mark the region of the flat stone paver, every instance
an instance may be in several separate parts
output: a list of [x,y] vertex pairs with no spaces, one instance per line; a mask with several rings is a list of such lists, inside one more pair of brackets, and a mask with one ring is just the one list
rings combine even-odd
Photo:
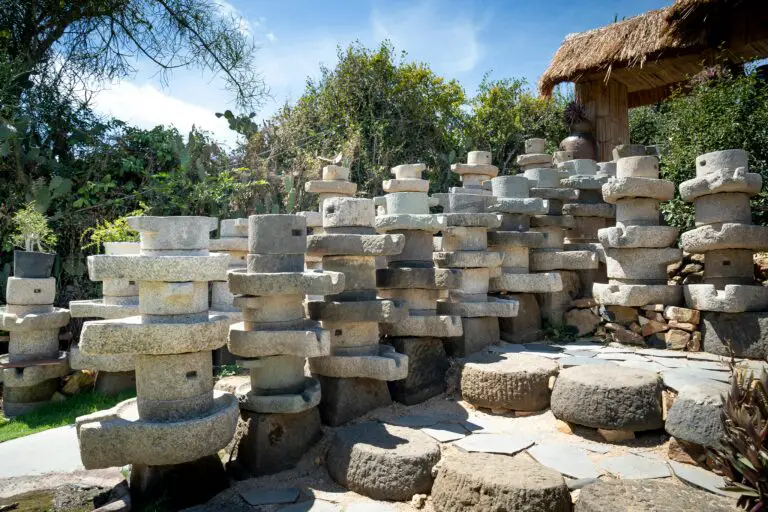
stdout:
[[557,471],[564,475],[575,479],[596,478],[602,473],[582,449],[571,446],[560,444],[542,444],[531,447],[526,451],[541,464]]
[[81,460],[75,426],[71,425],[52,429],[28,436],[0,443],[0,479],[19,476],[37,475],[55,472],[65,473],[84,469]]
[[453,441],[466,437],[469,433],[461,424],[449,424],[437,424],[430,427],[420,428],[421,431],[441,443]]
[[646,457],[630,454],[607,458],[599,462],[600,466],[606,471],[623,479],[649,479],[670,477],[670,473],[669,469],[663,461]]
[[673,461],[669,461],[670,466],[675,475],[680,479],[693,485],[717,494],[725,496],[736,497],[740,496],[739,493],[727,491],[722,489],[726,484],[722,477],[705,469],[694,466]]
[[453,444],[465,451],[470,452],[492,453],[501,454],[513,455],[533,445],[536,440],[524,436],[516,435],[485,433],[476,433],[458,441]]

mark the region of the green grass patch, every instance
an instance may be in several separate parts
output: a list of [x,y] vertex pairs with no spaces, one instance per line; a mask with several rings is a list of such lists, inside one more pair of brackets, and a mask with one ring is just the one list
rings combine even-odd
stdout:
[[109,396],[93,391],[72,396],[61,402],[52,402],[26,415],[11,419],[4,417],[0,412],[0,443],[50,429],[75,423],[76,417],[110,408],[122,401],[135,396],[135,391],[127,391],[115,396]]

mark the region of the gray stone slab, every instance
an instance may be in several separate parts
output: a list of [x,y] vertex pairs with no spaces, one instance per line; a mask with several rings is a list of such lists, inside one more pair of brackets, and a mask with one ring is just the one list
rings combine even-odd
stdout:
[[653,371],[658,373],[668,369],[667,368],[657,363],[649,361],[646,362],[642,361],[618,361],[617,364],[624,367],[640,369]]
[[501,342],[497,345],[492,345],[486,348],[487,351],[494,353],[506,354],[517,353],[521,353],[527,350],[523,344],[513,344]]
[[677,391],[688,385],[708,385],[716,381],[709,379],[693,376],[681,371],[683,368],[678,369],[673,369],[662,372],[663,383],[665,387]]
[[251,489],[238,492],[242,498],[252,506],[257,506],[273,504],[277,504],[294,503],[298,498],[301,490],[297,488],[286,488],[282,489]]
[[727,364],[722,362],[711,361],[691,360],[687,360],[688,367],[703,370],[715,371],[720,372],[731,372]]
[[574,343],[560,344],[554,346],[559,347],[567,351],[601,351],[605,348],[602,344],[598,343],[584,342],[578,342]]
[[567,349],[563,352],[568,356],[573,357],[583,357],[590,358],[594,357],[598,354],[596,351],[586,350],[577,350]]
[[687,353],[686,352],[669,350],[649,348],[642,348],[635,350],[635,352],[642,355],[651,356],[661,357],[678,358],[685,358]]
[[724,361],[728,361],[729,357],[709,353],[707,352],[683,352],[683,356],[690,360],[711,361],[717,361],[721,362]]
[[717,494],[736,498],[740,493],[725,491],[722,489],[726,484],[725,480],[719,475],[698,467],[669,460],[669,464],[676,477],[695,486]]
[[631,347],[623,346],[608,346],[602,347],[599,351],[599,353],[634,353],[637,351]]
[[568,443],[567,447],[569,446],[582,449],[588,451],[596,453],[605,454],[611,451],[612,447],[603,444],[593,443]]
[[686,368],[690,365],[687,359],[679,358],[669,358],[654,356],[649,356],[646,358],[652,362],[662,365],[667,368],[673,369],[674,368]]
[[669,477],[670,473],[669,469],[663,461],[632,454],[628,454],[615,457],[607,458],[599,462],[600,466],[606,471],[622,479],[648,479]]
[[558,353],[562,352],[561,348],[557,346],[535,343],[528,343],[523,345],[527,351],[535,352]]
[[730,374],[726,372],[714,371],[687,367],[689,368],[682,368],[667,370],[664,373],[675,373],[692,378],[718,381],[726,383],[730,381]]
[[592,364],[614,364],[608,361],[595,358],[585,357],[573,357],[567,356],[559,359],[558,362],[562,368],[566,368],[576,366]]
[[542,352],[538,351],[524,350],[518,354],[534,355],[543,357],[551,359],[560,359],[569,356],[563,352]]
[[551,468],[561,473],[566,476],[577,479],[590,478],[597,478],[602,473],[587,455],[587,453],[582,449],[563,444],[539,444],[528,449],[528,453],[541,464]]
[[521,435],[517,435],[486,433],[487,434],[480,433],[472,435],[454,443],[455,446],[468,452],[474,452],[491,453],[513,455],[530,447],[534,444],[535,440],[531,438]]
[[626,361],[643,362],[647,362],[650,360],[645,357],[641,355],[633,353],[597,353],[596,358],[605,360],[614,361]]
[[408,416],[404,416],[385,421],[384,423],[400,426],[416,428],[428,427],[445,420],[445,417],[434,415],[412,415]]
[[80,456],[76,429],[72,424],[8,441],[0,444],[0,480],[14,477],[38,475],[49,473],[68,473],[84,469]]
[[440,423],[431,426],[419,429],[423,432],[441,443],[459,440],[467,436],[468,432],[462,425],[454,423]]

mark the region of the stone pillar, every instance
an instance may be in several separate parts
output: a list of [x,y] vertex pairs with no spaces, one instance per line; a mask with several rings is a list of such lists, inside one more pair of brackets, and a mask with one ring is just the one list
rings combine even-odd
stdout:
[[333,165],[327,165],[322,170],[322,179],[310,181],[305,184],[305,192],[318,194],[318,210],[322,215],[324,200],[336,197],[353,197],[357,189],[357,184],[349,181],[350,168]]
[[595,283],[592,290],[595,298],[601,305],[616,305],[636,307],[652,304],[679,305],[682,298],[681,287],[667,285],[667,266],[682,259],[682,250],[670,246],[674,245],[678,232],[677,228],[660,225],[659,202],[672,199],[674,195],[674,183],[659,179],[658,158],[651,156],[619,158],[617,165],[617,176],[601,187],[605,201],[616,206],[616,226],[599,230],[597,235],[605,250],[609,284]]
[[563,215],[563,205],[565,201],[575,201],[579,197],[575,190],[561,186],[561,178],[568,178],[568,171],[552,168],[551,159],[542,166],[526,169],[523,174],[530,182],[529,196],[544,199],[547,209],[545,214],[531,216],[530,225],[533,230],[544,234],[544,241],[542,246],[530,252],[530,271],[535,272],[559,272],[564,285],[561,291],[537,295],[543,318],[550,324],[559,325],[563,323],[563,315],[571,306],[571,302],[579,292],[580,286],[573,286],[579,277],[574,271],[597,269],[599,265],[597,254],[591,250],[565,250],[565,231],[575,227],[574,217],[570,215]]
[[9,277],[6,290],[7,305],[0,308],[0,330],[9,332],[9,354],[0,356],[0,381],[3,385],[3,412],[6,417],[13,417],[25,414],[49,402],[58,387],[59,378],[68,375],[67,353],[59,350],[59,329],[69,323],[70,315],[69,310],[53,307],[56,287],[55,278],[29,278]]
[[319,381],[304,375],[306,357],[327,356],[330,352],[330,333],[305,317],[304,298],[307,294],[319,295],[340,293],[344,287],[344,275],[337,272],[306,272],[304,268],[304,254],[306,250],[306,220],[298,215],[255,215],[248,218],[249,230],[247,268],[229,272],[229,289],[236,295],[235,304],[243,311],[243,321],[230,326],[228,347],[230,352],[238,356],[238,365],[250,369],[250,382],[242,385],[236,391],[243,419],[250,420],[249,427],[238,448],[238,462],[255,474],[272,473],[293,467],[299,459],[320,436],[320,416],[317,410],[321,394]]
[[89,256],[88,261],[90,274],[96,280],[126,278],[138,283],[140,315],[120,319],[85,322],[79,348],[86,355],[135,354],[137,397],[123,402],[111,409],[80,417],[76,421],[82,462],[87,470],[132,464],[131,487],[135,503],[146,504],[163,494],[169,497],[172,508],[181,508],[208,499],[227,484],[222,465],[216,454],[229,443],[235,432],[239,410],[237,399],[233,395],[213,390],[212,352],[226,343],[229,320],[226,316],[208,314],[208,282],[220,278],[228,266],[228,256],[221,254],[209,254],[209,232],[216,227],[215,219],[204,217],[128,217],[128,224],[140,233],[140,254],[127,256]]
[[495,213],[487,213],[487,208],[493,199],[490,190],[483,189],[483,182],[495,177],[499,170],[490,164],[492,155],[488,152],[474,151],[469,153],[467,164],[454,164],[453,171],[462,176],[464,187],[452,189],[452,193],[443,196],[440,201],[447,212],[443,214],[446,226],[442,231],[440,250],[432,254],[436,267],[457,269],[459,273],[459,286],[448,291],[448,297],[437,301],[437,313],[460,316],[462,320],[462,336],[451,339],[448,349],[456,356],[468,355],[500,340],[499,318],[516,317],[519,305],[516,300],[488,296],[490,279],[501,275],[502,253],[488,251],[488,230],[500,227],[501,219]]
[[596,253],[600,262],[598,268],[578,271],[581,284],[581,297],[592,297],[592,287],[595,282],[607,283],[607,278],[604,251],[599,242],[597,233],[599,229],[612,226],[615,222],[615,211],[613,206],[604,202],[601,189],[602,185],[607,182],[610,176],[602,172],[595,161],[586,159],[580,159],[563,162],[557,166],[568,171],[568,176],[561,180],[561,186],[568,187],[576,190],[577,198],[574,202],[566,202],[563,206],[563,214],[572,216],[574,220],[574,227],[566,230],[565,248],[569,250],[590,250]]
[[[84,355],[76,343],[70,348],[69,363],[71,368],[77,370],[98,370],[95,389],[109,395],[115,395],[125,390],[135,388],[135,358],[134,354]],[[103,299],[70,301],[70,314],[74,318],[118,319],[137,315],[139,298],[138,286],[135,281],[124,279],[104,279],[102,283]],[[108,242],[104,244],[105,256],[139,255],[139,242]],[[91,280],[97,281],[90,275]]]
[[[516,317],[500,318],[500,333],[503,340],[517,343],[538,340],[541,335],[541,313],[534,295],[538,293],[544,294],[561,291],[563,287],[561,276],[558,272],[530,274],[529,257],[530,249],[543,247],[546,234],[529,230],[531,216],[546,214],[547,206],[542,198],[529,198],[530,181],[523,176],[502,176],[491,179],[494,201],[487,210],[498,214],[501,219],[501,226],[492,230],[488,234],[489,249],[502,254],[501,273],[489,280],[489,292],[500,293],[522,304]],[[526,141],[527,148],[531,141]]]
[[739,313],[768,311],[768,289],[754,280],[753,252],[768,250],[768,227],[752,225],[750,197],[758,194],[762,186],[761,174],[749,172],[748,153],[742,150],[727,150],[700,155],[696,160],[696,177],[680,184],[681,199],[695,204],[695,229],[682,233],[681,246],[687,252],[704,255],[704,284],[684,285],[683,290],[686,303],[689,308],[710,312],[728,313],[738,317]]
[[[225,253],[229,259],[227,270],[218,280],[210,282],[210,310],[214,314],[227,316],[232,324],[242,320],[241,310],[234,305],[234,295],[230,292],[227,277],[229,271],[246,268],[246,259],[248,252],[248,220],[244,218],[221,220],[219,226],[219,239],[210,239],[210,253]],[[229,351],[226,345],[213,352],[213,366],[221,366],[235,363],[235,358]]]
[[459,271],[452,269],[434,268],[432,257],[432,236],[446,227],[444,216],[429,214],[428,181],[420,178],[425,164],[398,165],[391,170],[395,179],[385,181],[384,214],[374,219],[378,233],[401,234],[405,240],[403,252],[387,257],[387,268],[378,269],[376,273],[380,297],[404,304],[409,309],[409,316],[400,322],[381,325],[388,341],[398,352],[408,356],[408,376],[404,379],[389,382],[392,398],[406,404],[415,404],[442,393],[445,388],[445,374],[449,365],[442,339],[462,336],[461,319],[456,316],[436,314],[437,300],[446,290],[459,286]]
[[325,271],[342,272],[345,276],[345,288],[341,293],[325,292],[323,301],[308,301],[307,308],[311,319],[321,321],[322,327],[330,332],[330,355],[309,359],[310,371],[320,380],[323,392],[320,404],[320,414],[324,423],[335,426],[345,423],[374,409],[392,403],[386,381],[406,379],[408,372],[408,357],[396,352],[392,346],[380,344],[380,323],[396,323],[405,320],[408,315],[407,309],[390,300],[377,298],[376,281],[376,257],[397,255],[404,249],[405,237],[401,234],[376,234],[374,227],[374,203],[372,199],[330,198],[323,202],[323,234],[308,236],[306,251],[322,255],[322,266]]

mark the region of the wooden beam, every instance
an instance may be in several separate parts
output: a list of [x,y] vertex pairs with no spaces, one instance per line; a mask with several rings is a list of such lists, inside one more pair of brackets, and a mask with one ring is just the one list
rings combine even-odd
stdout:
[[593,135],[597,144],[598,161],[612,161],[612,150],[616,145],[629,143],[629,119],[628,90],[626,85],[616,80],[611,79],[607,82],[601,79],[575,83],[575,96],[577,101],[585,105],[588,117],[593,125]]

